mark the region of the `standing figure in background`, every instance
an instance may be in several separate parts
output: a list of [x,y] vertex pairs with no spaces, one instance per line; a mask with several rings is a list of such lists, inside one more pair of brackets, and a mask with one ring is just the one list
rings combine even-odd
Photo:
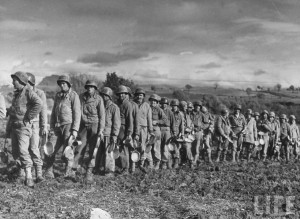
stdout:
[[0,95],[0,119],[4,119],[6,116],[6,108],[5,99],[3,95],[1,93]]
[[269,146],[269,142],[270,138],[269,139],[270,134],[273,130],[271,128],[271,124],[268,117],[269,116],[269,112],[267,110],[263,110],[263,112],[261,114],[261,120],[260,118],[257,128],[258,126],[258,131],[262,133],[264,142],[262,153],[263,161],[267,160],[266,159]]
[[290,126],[287,121],[287,117],[285,114],[281,114],[283,115],[280,115],[280,139],[282,143],[281,151],[283,152],[282,154],[284,155],[287,163],[289,162],[290,158],[290,153],[289,146],[291,139],[291,131]]
[[275,114],[274,112],[270,112],[269,119],[270,123],[271,131],[269,134],[269,153],[270,158],[274,159],[276,155],[278,161],[280,157],[280,151],[279,147],[277,150],[276,146],[278,142],[280,129],[278,124],[275,119]]
[[247,109],[246,114],[246,119],[245,134],[243,142],[242,157],[245,153],[247,157],[247,162],[249,162],[251,158],[251,154],[253,153],[254,147],[254,142],[257,141],[257,128],[255,119],[252,117],[252,113],[253,114],[251,109]]
[[199,161],[200,149],[202,142],[203,137],[202,124],[202,115],[201,111],[202,103],[201,101],[197,101],[195,102],[194,103],[194,109],[191,115],[191,119],[193,123],[195,140],[193,141],[192,146],[192,152],[194,152],[194,159],[192,164],[192,168],[195,168],[193,167],[197,166],[197,162]]
[[[50,120],[50,134],[56,134],[57,138],[53,154],[49,157],[45,156],[46,170],[43,177],[48,178],[54,178],[53,169],[53,165],[55,161],[55,157],[62,145],[64,150],[68,144],[69,139],[76,139],[79,130],[81,117],[81,106],[79,97],[77,93],[71,88],[71,84],[69,76],[62,75],[58,77],[57,83],[60,89],[57,93],[54,100],[54,104],[51,115]],[[64,157],[63,158],[66,165],[65,172],[65,177],[69,177],[74,178],[76,173],[72,170],[73,161],[71,162]]]

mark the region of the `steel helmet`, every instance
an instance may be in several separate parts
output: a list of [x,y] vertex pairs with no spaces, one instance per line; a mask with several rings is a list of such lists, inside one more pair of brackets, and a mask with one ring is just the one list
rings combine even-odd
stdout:
[[132,95],[132,91],[130,87],[126,86],[128,91],[128,93],[131,97]]
[[246,114],[247,115],[252,115],[253,113],[252,109],[247,109]]
[[180,101],[179,106],[183,108],[185,106],[187,106],[187,102],[185,101]]
[[164,97],[162,97],[160,103],[163,104],[169,104],[168,98]]
[[269,115],[269,112],[267,110],[263,110],[261,114],[263,114],[261,115],[265,114]]
[[192,102],[188,102],[187,104],[188,108],[194,108],[194,106]]
[[59,77],[57,81],[57,84],[59,84],[59,82],[66,82],[70,88],[71,86],[70,77],[66,75],[63,75],[59,76]]
[[35,77],[32,73],[28,72],[26,73],[28,77],[28,81],[30,85],[34,86],[36,81],[35,78]]
[[290,118],[291,119],[296,120],[296,117],[294,115],[290,115],[289,119]]
[[234,109],[236,109],[241,110],[242,108],[243,107],[239,104],[236,104]]
[[203,113],[207,113],[208,111],[206,107],[204,106],[202,106],[201,111]]
[[110,99],[111,101],[112,99],[113,92],[111,88],[107,87],[103,87],[100,92],[100,94],[108,96]]
[[280,119],[286,119],[287,118],[286,114],[281,114],[280,117]]
[[227,108],[222,108],[221,110],[221,114],[224,115],[225,115],[229,112]]
[[259,112],[255,112],[254,115],[255,116],[260,116]]
[[202,102],[200,101],[195,101],[194,104],[194,106],[202,106]]
[[173,99],[170,103],[171,106],[179,106],[179,102],[178,99]]
[[85,86],[84,86],[86,90],[88,86],[91,86],[95,88],[96,89],[98,89],[97,86],[96,82],[89,80],[87,80]]
[[126,86],[122,85],[121,84],[118,88],[116,93],[119,94],[124,93],[129,94],[128,88]]
[[156,94],[152,94],[149,98],[149,101],[152,99],[158,102],[159,102],[161,98],[160,97],[160,96]]
[[146,95],[144,90],[141,88],[137,88],[135,91],[135,95],[142,94],[145,96]]
[[11,75],[11,78],[17,78],[21,84],[26,85],[28,82],[28,77],[26,73],[24,72],[18,71]]
[[274,117],[275,119],[275,114],[272,110],[269,115],[270,117]]

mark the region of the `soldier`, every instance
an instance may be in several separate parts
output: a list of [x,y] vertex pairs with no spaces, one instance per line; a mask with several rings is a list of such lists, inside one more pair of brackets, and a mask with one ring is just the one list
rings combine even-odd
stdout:
[[208,162],[211,163],[212,163],[211,156],[211,145],[213,129],[214,119],[205,106],[202,106],[201,111],[202,115],[201,128],[203,131],[203,141],[204,141],[202,153],[203,157],[203,160],[205,160],[205,157],[204,154],[206,150],[208,157]]
[[129,92],[127,87],[122,85],[120,85],[117,90],[118,102],[120,110],[121,125],[118,137],[118,142],[120,145],[120,156],[119,160],[120,162],[121,172],[125,174],[129,173],[129,166],[130,168],[129,158],[130,154],[129,153],[129,149],[130,145],[125,143],[128,142],[132,142],[132,136],[134,129],[133,109],[132,105],[129,100]]
[[[269,134],[269,153],[269,154],[272,159],[275,154],[276,146],[276,144],[277,144],[280,132],[279,126],[277,122],[275,120],[275,114],[274,112],[270,112],[269,118],[271,131]],[[280,156],[280,150],[279,150],[277,151],[276,152],[277,156],[277,160],[279,160]]]
[[299,147],[298,143],[300,136],[299,129],[296,123],[296,117],[294,115],[290,115],[289,120],[290,129],[291,135],[291,144],[293,147],[293,151],[296,159],[298,157],[297,148],[298,147]]
[[0,119],[4,119],[6,116],[6,106],[4,97],[1,93],[0,96]]
[[231,127],[232,130],[234,134],[233,143],[232,162],[234,163],[237,161],[239,161],[239,156],[242,145],[243,140],[243,136],[245,129],[246,123],[245,118],[243,114],[241,114],[241,105],[239,104],[237,104],[234,109],[234,113],[233,114],[229,116],[229,120]]
[[39,136],[42,136],[47,134],[47,104],[45,92],[41,90],[36,88],[35,83],[35,76],[31,73],[27,73],[28,79],[28,87],[29,87],[39,96],[43,103],[42,109],[38,116],[32,120],[32,135],[30,139],[30,149],[32,158],[36,173],[36,181],[39,182],[43,181],[44,179],[42,175],[42,171],[43,161],[42,162],[39,146]]
[[[140,126],[140,113],[138,104],[131,99],[132,95],[132,92],[130,88],[128,87],[127,87],[129,94],[129,100],[132,105],[133,111],[133,132],[132,137],[133,141],[139,142]],[[131,161],[131,158],[129,161],[130,163],[132,173],[133,172],[135,171],[135,163]],[[133,148],[129,148],[131,154]]]
[[267,156],[267,153],[269,145],[269,133],[273,131],[271,128],[271,124],[268,118],[269,114],[270,113],[266,110],[262,110],[264,111],[261,114],[261,118],[257,125],[258,131],[262,133],[263,135],[264,145],[262,154],[263,158],[263,161],[265,161]]
[[216,128],[215,132],[217,136],[218,141],[217,156],[216,162],[219,162],[220,160],[221,153],[223,152],[223,161],[226,162],[226,157],[228,150],[228,146],[231,141],[230,136],[231,134],[232,136],[232,132],[228,116],[229,116],[229,112],[227,108],[222,108],[221,111],[221,115],[219,115],[216,119]]
[[289,161],[290,156],[289,149],[289,144],[291,140],[291,132],[290,125],[286,122],[287,118],[285,114],[281,114],[283,115],[280,115],[280,141],[282,142],[282,146],[281,149],[283,150],[286,160],[287,164]]
[[[25,169],[25,184],[30,187],[34,187],[31,170],[32,166],[32,158],[29,150],[30,140],[32,133],[32,121],[38,116],[42,109],[42,101],[36,93],[27,86],[28,81],[28,77],[26,73],[19,71],[11,75],[13,81],[14,89],[15,89],[11,107],[9,111],[9,119],[7,127],[7,134],[10,133],[11,140],[12,146],[12,154],[15,160],[20,159],[21,164],[21,168]],[[19,179],[22,180],[21,170],[19,174]]]
[[191,115],[191,119],[193,123],[195,139],[192,144],[192,150],[193,150],[195,155],[194,158],[192,165],[192,168],[194,168],[197,164],[199,158],[200,152],[200,146],[202,142],[203,133],[202,130],[202,115],[201,111],[202,103],[201,101],[197,101],[195,102],[194,103],[194,109],[192,114]]
[[149,98],[151,108],[152,112],[152,121],[153,129],[155,136],[155,142],[153,146],[153,153],[155,161],[155,164],[154,169],[158,170],[160,166],[161,158],[161,133],[160,126],[161,126],[167,123],[167,117],[164,112],[158,105],[161,98],[156,94],[152,94]]
[[[78,131],[79,131],[81,115],[81,109],[80,100],[78,94],[71,88],[71,84],[69,76],[62,75],[58,77],[57,83],[60,89],[57,93],[55,97],[54,104],[51,114],[50,121],[50,134],[56,134],[57,138],[53,154],[50,156],[45,157],[46,169],[44,176],[46,178],[54,178],[53,169],[53,165],[55,161],[55,157],[62,145],[64,150],[68,144],[69,139],[76,139]],[[72,164],[67,159],[63,157],[66,164],[65,173],[65,177],[75,177],[75,173],[72,169]]]
[[170,140],[171,136],[174,136],[175,134],[175,127],[174,116],[172,112],[169,108],[169,103],[167,98],[163,97],[160,102],[162,110],[163,110],[167,118],[167,122],[164,124],[163,124],[160,126],[161,130],[161,137],[162,165],[162,169],[167,169],[167,165],[170,170],[172,167],[172,166],[170,158],[169,149],[167,148],[167,144]]
[[257,125],[260,119],[260,113],[259,112],[255,112],[253,115],[256,122]]
[[87,144],[89,147],[89,159],[87,167],[86,175],[86,179],[89,183],[93,181],[93,176],[92,172],[95,164],[91,162],[93,156],[93,152],[97,143],[104,140],[103,132],[105,124],[105,110],[103,100],[101,96],[97,92],[97,84],[93,81],[87,80],[84,87],[86,91],[82,93],[79,97],[81,105],[81,120],[78,135],[82,142],[82,144],[76,147],[74,160],[73,169],[78,169],[78,165],[82,166],[83,159]]
[[[174,134],[177,139],[180,139],[183,135],[184,137],[184,119],[180,111],[179,110],[179,102],[177,99],[173,99],[170,104],[172,108],[172,110],[174,117],[175,125],[175,129]],[[182,148],[182,143],[178,142],[177,141],[176,146],[174,152],[174,154],[172,154],[172,158],[174,159],[174,167],[175,169],[179,167],[180,152],[181,146]]]
[[[142,168],[144,167],[144,163],[147,158],[147,156],[145,153],[146,146],[146,142],[148,138],[148,133],[153,135],[152,115],[151,107],[150,107],[149,103],[145,102],[144,99],[146,94],[144,90],[141,88],[137,88],[135,91],[135,100],[138,105],[139,109],[140,116],[139,119],[140,127],[139,140],[141,143],[141,156],[140,167]],[[151,155],[151,159],[152,161],[152,157]]]
[[247,156],[247,162],[249,162],[254,148],[254,141],[258,140],[257,139],[257,128],[255,119],[252,117],[252,113],[253,114],[251,109],[247,109],[246,114],[246,122],[244,138],[243,143],[243,152],[246,152]]
[[[108,176],[113,176],[113,175],[115,171],[115,160],[113,156],[113,150],[117,142],[117,137],[118,137],[121,124],[120,115],[120,111],[118,106],[112,102],[112,98],[113,92],[109,87],[103,87],[100,93],[101,93],[102,96],[104,101],[105,109],[105,125],[103,133],[104,137],[103,141],[101,141],[100,150],[98,153],[100,156],[100,167],[101,169],[105,169],[105,174],[106,172]],[[110,148],[112,144],[114,147]]]

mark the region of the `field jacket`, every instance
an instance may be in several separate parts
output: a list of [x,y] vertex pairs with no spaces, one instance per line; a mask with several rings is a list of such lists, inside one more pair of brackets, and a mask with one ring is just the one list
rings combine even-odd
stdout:
[[126,99],[121,103],[119,105],[120,113],[121,125],[125,127],[124,132],[124,137],[127,136],[131,136],[133,133],[133,109],[132,104],[128,101],[130,100]]
[[229,136],[231,133],[232,131],[228,116],[226,119],[224,116],[220,115],[216,118],[215,127],[215,132],[219,140],[223,139],[225,136]]
[[164,109],[163,110],[165,114],[167,119],[166,123],[161,125],[161,127],[170,127],[171,133],[175,134],[173,133],[175,133],[175,118],[173,112],[168,108]]
[[45,92],[41,90],[36,88],[35,86],[33,89],[33,90],[40,98],[42,100],[43,106],[42,104],[42,109],[38,116],[34,119],[32,120],[34,121],[38,121],[39,123],[40,128],[48,127],[47,126],[47,122],[48,124],[47,117],[47,102]]
[[202,130],[202,113],[200,111],[198,112],[193,111],[191,114],[190,118],[191,118],[194,128],[194,131],[197,132]]
[[271,122],[270,121],[266,119],[262,119],[261,121],[260,119],[257,125],[258,131],[263,133],[265,135],[269,135],[273,130],[271,126]]
[[121,126],[120,112],[119,107],[110,100],[108,100],[105,104],[105,125],[104,130],[103,132],[104,136],[110,136],[114,138],[116,140],[118,135],[119,135],[120,126]]
[[290,124],[290,128],[291,138],[294,139],[298,139],[300,137],[299,130],[298,126],[295,124]]
[[81,115],[81,109],[80,100],[78,94],[70,88],[66,93],[62,92],[58,92],[55,97],[54,104],[51,115],[50,122],[50,128],[54,128],[62,126],[62,125],[71,124],[71,130],[79,131],[77,130],[79,130]]
[[173,110],[174,120],[175,118],[174,122],[175,120],[175,133],[174,133],[176,136],[180,134],[180,132],[183,137],[184,133],[184,118],[181,112],[179,111],[174,112]]
[[257,139],[257,129],[256,122],[254,118],[249,118],[251,119],[246,119],[245,136],[243,140],[245,141],[243,142],[254,144],[255,139]]
[[91,97],[88,92],[85,92],[80,95],[81,109],[81,124],[86,125],[98,123],[98,135],[102,132],[103,132],[105,124],[105,112],[104,103],[102,97],[96,93],[94,93]]
[[140,125],[144,127],[148,127],[148,129],[149,133],[153,133],[152,116],[152,111],[150,106],[149,103],[145,102],[140,103],[142,104],[138,104],[139,108],[139,119]]
[[156,121],[156,125],[152,125],[155,126],[161,126],[166,124],[167,122],[167,117],[162,109],[158,106],[154,107],[151,107],[152,113],[152,120],[153,122]]
[[244,115],[240,113],[238,117],[237,117],[234,115],[233,114],[229,116],[229,120],[231,127],[232,131],[237,135],[242,134],[240,133],[244,130],[246,123],[246,121]]
[[280,140],[283,141],[288,141],[291,136],[291,132],[290,125],[286,122],[282,123],[280,125]]
[[140,132],[140,112],[138,104],[131,100],[130,101],[131,105],[132,103],[133,113],[133,135],[135,136],[139,136]]

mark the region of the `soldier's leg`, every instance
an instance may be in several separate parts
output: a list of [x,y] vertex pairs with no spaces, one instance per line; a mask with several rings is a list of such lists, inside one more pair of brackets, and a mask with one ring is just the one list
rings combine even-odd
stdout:
[[146,143],[148,136],[148,127],[142,126],[141,125],[140,132],[140,136],[139,136],[141,144],[140,153],[141,154],[140,167],[144,167],[144,164],[146,157],[145,155]]
[[193,154],[195,154],[193,162],[194,165],[196,165],[199,159],[200,149],[200,145],[202,133],[203,132],[199,131],[195,133],[195,139],[193,143],[192,144],[193,151],[196,152]]
[[170,154],[167,145],[167,143],[171,137],[170,128],[168,127],[163,127],[161,131],[161,144],[162,160],[162,168],[165,169],[167,168],[167,163],[168,163],[170,158]]
[[160,127],[156,127],[155,126],[154,131],[156,138],[153,149],[154,149],[155,168],[155,169],[159,169],[160,164],[161,160],[161,134]]
[[232,145],[232,163],[235,163],[236,161],[237,146],[237,139],[234,139]]
[[268,135],[264,135],[264,141],[265,145],[264,143],[263,154],[263,161],[265,161],[267,156],[267,152],[269,147],[269,136]]
[[212,163],[211,154],[211,147],[210,142],[211,144],[211,135],[209,132],[207,135],[206,133],[205,148],[207,152],[208,158],[208,162],[211,163]]
[[81,126],[79,131],[78,136],[82,144],[77,146],[76,147],[74,151],[74,159],[73,168],[76,169],[78,168],[78,165],[82,165],[83,156],[84,154],[82,153],[87,145],[88,138],[89,140],[88,135],[87,137],[89,130],[88,132],[89,127],[87,126]]
[[180,152],[180,148],[181,150],[182,144],[180,143],[176,143],[174,154],[174,168],[178,168],[179,166]]
[[13,127],[11,132],[11,136],[12,154],[13,158],[15,161],[17,165],[18,169],[18,175],[17,182],[22,183],[24,183],[25,179],[25,171],[24,167],[22,167],[20,159],[19,143],[18,138],[18,132],[16,128],[14,127]]

